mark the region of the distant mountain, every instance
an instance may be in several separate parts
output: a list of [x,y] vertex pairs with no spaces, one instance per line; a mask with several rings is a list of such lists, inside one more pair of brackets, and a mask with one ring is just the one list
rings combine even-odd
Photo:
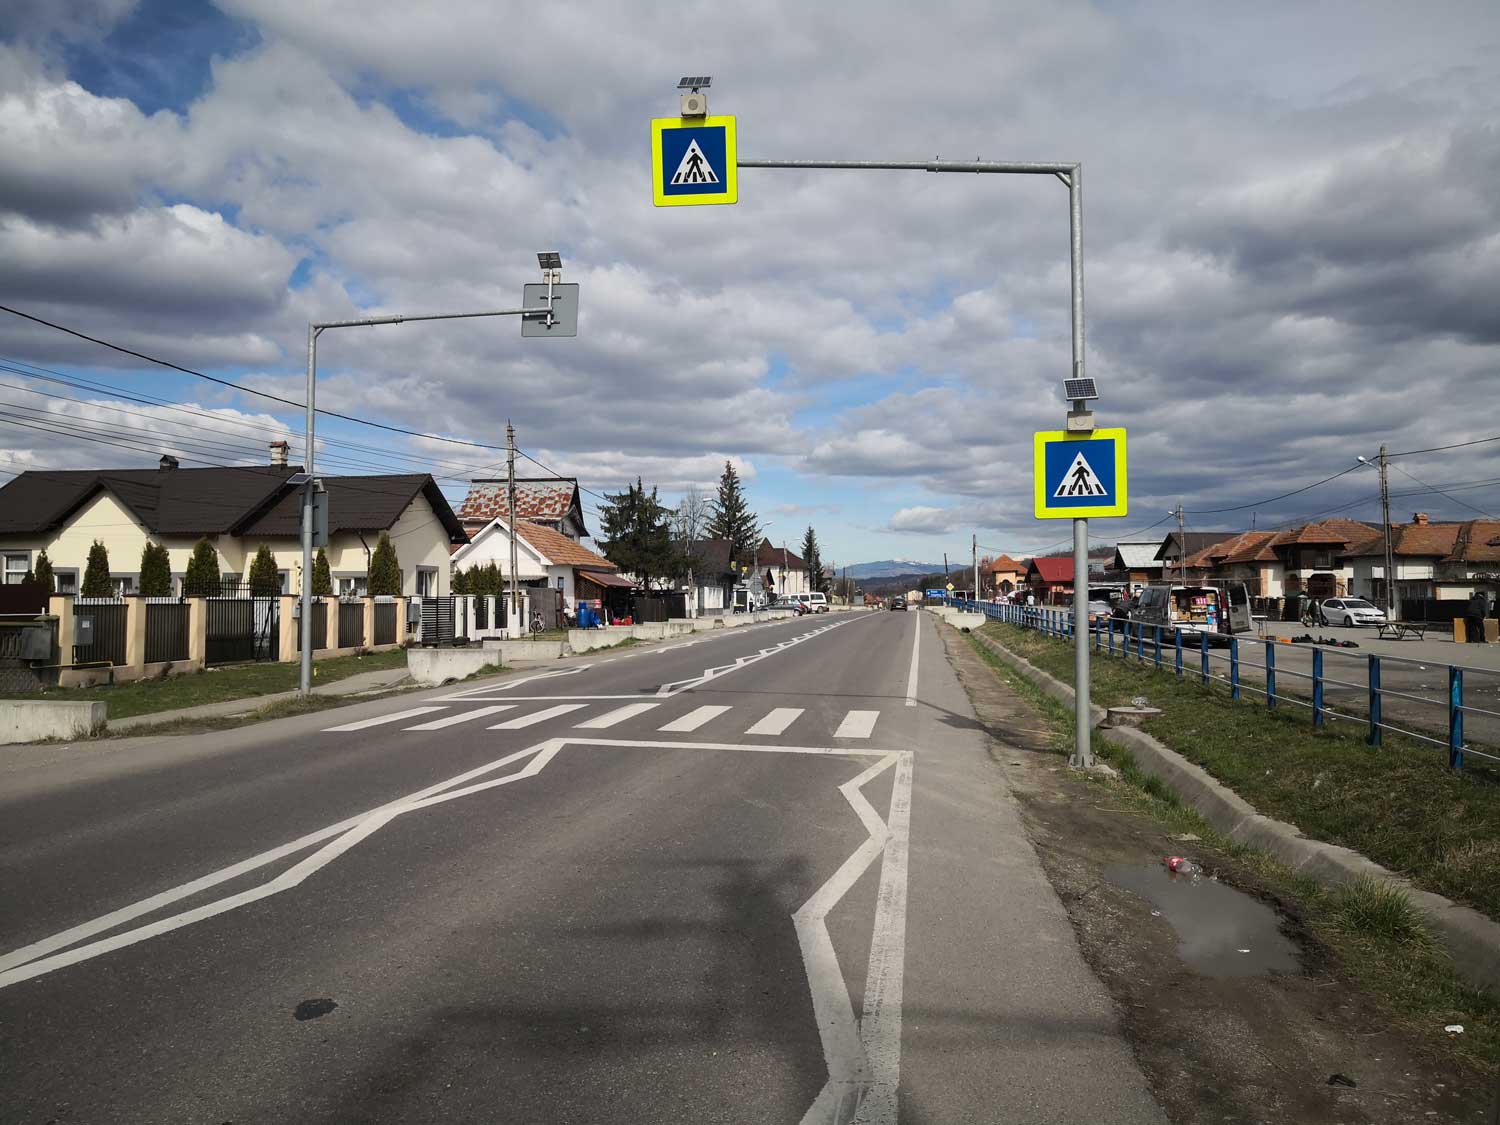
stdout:
[[942,573],[943,569],[942,565],[917,562],[908,560],[885,560],[852,565],[847,568],[848,576],[852,579],[884,578],[916,574]]

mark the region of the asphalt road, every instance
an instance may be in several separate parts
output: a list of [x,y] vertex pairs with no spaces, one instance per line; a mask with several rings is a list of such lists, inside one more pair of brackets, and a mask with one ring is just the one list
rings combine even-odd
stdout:
[[926,613],[829,615],[736,630],[221,733],[6,751],[0,762],[0,1053],[5,1121],[311,1121],[706,1122],[713,1121],[1154,1122],[1162,1119],[1020,824],[1016,807]]

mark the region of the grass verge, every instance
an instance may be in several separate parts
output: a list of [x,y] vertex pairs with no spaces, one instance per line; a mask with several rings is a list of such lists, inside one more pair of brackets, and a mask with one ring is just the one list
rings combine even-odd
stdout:
[[[295,690],[298,686],[299,670],[297,663],[260,663],[216,667],[191,674],[87,688],[57,688],[38,693],[10,696],[4,698],[63,701],[108,702],[110,717],[116,719]],[[407,655],[403,648],[383,652],[329,658],[314,662],[313,681],[315,685],[331,683],[362,672],[406,667]]]
[[[1346,975],[1382,1003],[1392,1016],[1419,1036],[1431,1040],[1450,1024],[1462,1024],[1466,1031],[1452,1044],[1461,1056],[1490,1072],[1500,1071],[1500,999],[1467,985],[1456,976],[1451,960],[1427,929],[1420,914],[1398,889],[1364,880],[1332,891],[1264,853],[1224,837],[1156,777],[1138,768],[1130,752],[1100,739],[1094,749],[1120,774],[1117,781],[1098,774],[1084,775],[1102,802],[1153,820],[1174,835],[1194,833],[1204,845],[1241,865],[1339,959]],[[1073,748],[1073,716],[1071,710],[1023,678],[971,636],[970,645],[1004,682],[1034,704],[1048,725],[1052,751],[1065,758]]]
[[[1267,815],[1295,824],[1309,837],[1346,846],[1434,891],[1500,920],[1500,776],[1479,766],[1450,772],[1440,751],[1414,740],[1388,735],[1382,748],[1367,747],[1361,734],[1337,726],[1315,729],[1303,709],[1288,706],[1274,712],[1250,697],[1234,702],[1225,686],[1202,684],[1122,661],[1103,658],[1091,661],[1091,688],[1096,705],[1118,705],[1141,695],[1164,713],[1143,727],[1163,744],[1200,766]],[[1072,645],[1006,624],[988,623],[981,631],[1054,676],[1072,681]]]

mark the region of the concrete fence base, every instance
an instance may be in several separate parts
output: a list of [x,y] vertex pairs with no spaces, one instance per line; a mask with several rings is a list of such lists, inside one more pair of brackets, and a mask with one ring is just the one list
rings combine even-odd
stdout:
[[0,743],[33,742],[48,739],[72,739],[86,737],[100,732],[105,728],[107,719],[107,704],[102,702],[57,702],[41,700],[0,702]]
[[415,647],[408,650],[408,673],[416,683],[428,686],[437,686],[472,675],[487,665],[492,665],[500,662],[498,655],[483,648],[472,647],[432,648]]

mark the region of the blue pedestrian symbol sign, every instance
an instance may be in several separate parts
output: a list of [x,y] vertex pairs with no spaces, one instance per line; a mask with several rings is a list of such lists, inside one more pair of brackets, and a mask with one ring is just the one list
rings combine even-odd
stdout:
[[1117,428],[1096,430],[1088,434],[1077,434],[1060,431],[1038,432],[1034,437],[1035,514],[1038,519],[1124,516],[1128,511],[1126,456],[1126,430]]
[[653,195],[656,206],[731,204],[737,202],[737,177],[735,119],[732,115],[697,119],[668,118],[652,120]]

